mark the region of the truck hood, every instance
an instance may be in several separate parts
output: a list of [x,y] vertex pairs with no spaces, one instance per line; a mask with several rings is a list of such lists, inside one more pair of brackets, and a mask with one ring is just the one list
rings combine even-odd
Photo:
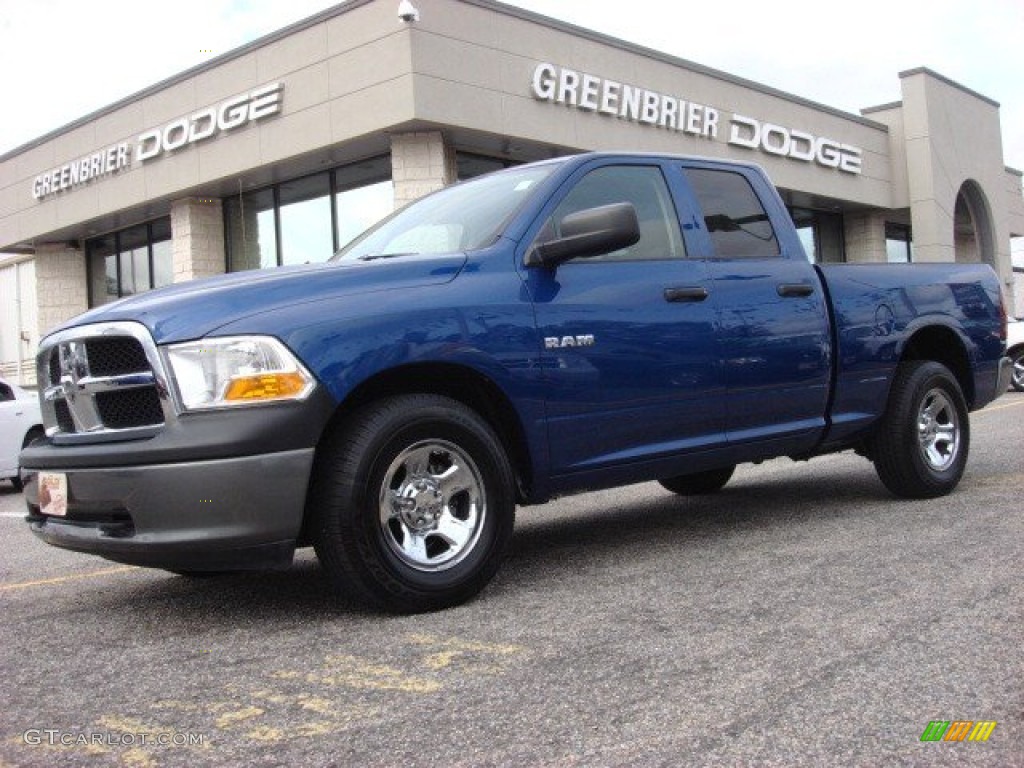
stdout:
[[233,273],[174,285],[130,297],[92,309],[55,330],[60,330],[88,323],[119,321],[136,321],[146,325],[158,344],[190,340],[210,334],[219,328],[251,316],[283,307],[367,293],[451,282],[468,260],[464,253],[401,257],[364,262],[356,261],[336,262]]

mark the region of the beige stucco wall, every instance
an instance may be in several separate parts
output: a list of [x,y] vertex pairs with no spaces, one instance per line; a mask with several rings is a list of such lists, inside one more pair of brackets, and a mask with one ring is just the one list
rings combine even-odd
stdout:
[[[691,66],[652,51],[637,52],[605,39],[589,39],[577,33],[510,15],[496,15],[491,9],[455,0],[435,0],[413,31],[411,43],[417,118],[444,124],[449,123],[507,137],[563,148],[668,152],[731,158],[757,162],[766,168],[778,186],[870,205],[889,206],[891,196],[888,134],[884,127],[812,106],[796,98],[786,98],[731,78],[718,77],[701,67]],[[533,98],[531,84],[535,66],[542,61],[717,108],[723,121],[716,141]],[[863,151],[863,174],[855,175],[727,144],[728,118],[733,112],[860,147]]]
[[1009,286],[1011,278],[1009,250],[1010,228],[1005,196],[1006,174],[1003,158],[998,106],[926,70],[917,70],[901,75],[908,180],[916,260],[924,262],[956,262],[954,218],[957,197],[966,182],[975,181],[984,192],[990,216],[994,243],[993,264],[1005,286]]

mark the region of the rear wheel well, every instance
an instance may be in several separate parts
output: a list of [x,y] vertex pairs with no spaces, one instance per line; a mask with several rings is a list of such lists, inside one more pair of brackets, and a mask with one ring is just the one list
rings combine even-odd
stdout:
[[462,403],[480,415],[495,432],[507,452],[515,474],[520,502],[527,496],[532,483],[531,461],[525,435],[516,411],[504,393],[491,379],[470,368],[451,364],[413,364],[385,371],[360,384],[339,406],[325,431],[324,436],[347,420],[350,414],[369,403],[385,397],[410,394],[433,394],[448,397]]
[[913,361],[933,361],[942,364],[952,372],[958,383],[969,408],[973,408],[975,397],[974,380],[971,374],[971,367],[967,352],[962,341],[956,333],[946,327],[932,326],[916,332],[905,347],[900,362]]

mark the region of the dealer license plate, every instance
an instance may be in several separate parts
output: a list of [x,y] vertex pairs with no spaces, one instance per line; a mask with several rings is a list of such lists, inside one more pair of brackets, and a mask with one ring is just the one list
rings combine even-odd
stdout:
[[38,502],[43,515],[65,517],[67,513],[68,486],[66,473],[40,471],[37,476],[38,482]]

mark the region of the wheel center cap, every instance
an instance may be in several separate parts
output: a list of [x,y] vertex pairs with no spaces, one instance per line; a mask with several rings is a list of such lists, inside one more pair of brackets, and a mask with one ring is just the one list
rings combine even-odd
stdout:
[[441,515],[443,497],[439,485],[431,479],[421,478],[408,483],[401,491],[397,501],[402,519],[409,528],[415,531],[424,531],[434,529]]

